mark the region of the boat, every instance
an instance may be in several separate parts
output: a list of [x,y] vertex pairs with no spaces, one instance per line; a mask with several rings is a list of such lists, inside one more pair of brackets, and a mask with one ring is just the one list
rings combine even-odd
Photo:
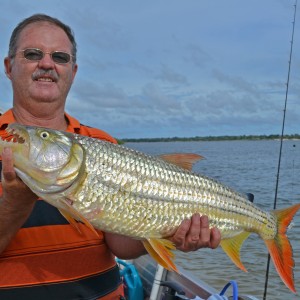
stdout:
[[126,299],[129,300],[178,300],[182,299],[189,300],[225,300],[229,299],[236,300],[260,300],[251,295],[238,295],[238,283],[235,281],[229,281],[221,291],[218,291],[213,287],[201,280],[195,277],[194,275],[178,266],[179,273],[169,271],[158,264],[148,255],[145,255],[133,260],[127,261],[116,259],[120,267],[120,273],[124,283]]

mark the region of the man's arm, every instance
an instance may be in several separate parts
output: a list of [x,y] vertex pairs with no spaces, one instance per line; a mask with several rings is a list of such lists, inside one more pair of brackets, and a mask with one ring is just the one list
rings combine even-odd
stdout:
[[[199,214],[195,214],[189,219],[183,221],[173,236],[169,238],[175,245],[177,249],[184,252],[195,251],[201,248],[217,248],[221,240],[221,236],[220,231],[216,228],[209,229],[209,222],[207,216],[200,216]],[[109,233],[105,233],[106,242],[113,253],[118,257],[122,259],[133,259],[147,253],[141,241],[135,240],[121,235]]]
[[2,154],[2,185],[3,193],[0,199],[0,253],[2,253],[20,228],[25,222],[29,216],[34,206],[37,197],[17,176],[13,167],[13,162],[11,150],[7,147]]

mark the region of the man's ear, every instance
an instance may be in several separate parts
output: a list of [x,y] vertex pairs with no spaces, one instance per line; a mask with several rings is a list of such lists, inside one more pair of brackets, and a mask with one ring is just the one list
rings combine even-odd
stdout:
[[78,69],[78,65],[76,64],[74,64],[72,72],[73,72],[72,77],[72,81],[73,83]]
[[8,78],[11,79],[11,59],[9,57],[5,57],[4,62],[5,73]]

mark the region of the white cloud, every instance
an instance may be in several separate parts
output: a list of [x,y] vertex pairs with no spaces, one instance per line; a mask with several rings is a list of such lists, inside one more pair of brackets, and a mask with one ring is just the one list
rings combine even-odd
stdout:
[[[34,1],[25,4],[19,0],[5,0],[1,2],[0,20],[5,26],[0,27],[0,32],[3,41],[0,45],[0,52],[2,59],[7,54],[9,36],[15,25],[24,18],[34,13],[41,12],[57,17],[68,24],[73,28],[78,44],[78,56],[79,70],[68,99],[67,110],[84,123],[103,128],[118,137],[219,135],[226,134],[260,134],[277,133],[281,125],[281,121],[287,73],[293,11],[293,3],[280,0],[241,2],[237,0],[222,1],[218,0],[206,1],[193,0],[188,3],[177,0],[153,1],[147,3],[131,0],[120,2],[88,0],[89,5],[78,0],[54,0],[50,3]],[[296,20],[295,36],[290,87],[286,129],[295,132],[300,115],[298,101],[300,94],[298,70],[300,66],[300,57],[299,21]],[[11,104],[11,89],[9,80],[2,73],[0,77],[1,102],[0,107],[9,108]]]

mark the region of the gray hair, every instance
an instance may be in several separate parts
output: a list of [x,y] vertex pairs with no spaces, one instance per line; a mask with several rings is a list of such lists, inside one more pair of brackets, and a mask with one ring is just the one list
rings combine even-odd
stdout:
[[70,27],[59,20],[57,19],[44,14],[35,14],[20,22],[17,26],[13,31],[10,39],[8,57],[13,58],[16,54],[17,48],[17,44],[20,34],[25,27],[30,24],[38,22],[47,22],[57,26],[64,30],[64,31],[68,37],[72,45],[72,50],[71,50],[73,58],[73,62],[75,63],[76,61],[77,45],[75,39],[74,33]]

